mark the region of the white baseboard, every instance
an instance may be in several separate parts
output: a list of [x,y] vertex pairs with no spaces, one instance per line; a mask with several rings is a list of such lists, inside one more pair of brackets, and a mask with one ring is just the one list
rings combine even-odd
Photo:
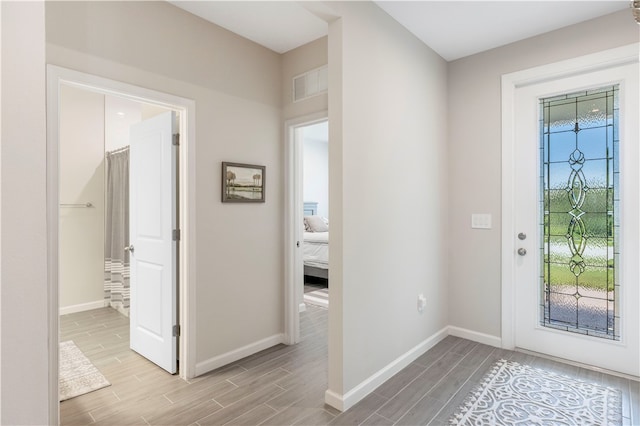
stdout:
[[103,299],[95,301],[81,304],[80,304],[63,307],[59,307],[59,315],[62,315],[85,311],[102,308],[108,306],[108,302]]
[[332,391],[328,390],[326,391],[325,392],[325,403],[341,411],[345,411],[344,404],[344,398],[340,395]]
[[306,304],[303,302],[299,304],[299,313],[305,312],[306,310]]
[[390,378],[406,367],[448,335],[448,327],[445,327],[414,347],[350,390],[342,395],[330,390],[325,391],[325,402],[335,408],[341,411],[346,411],[364,398]]
[[462,328],[454,326],[448,326],[448,334],[454,336],[463,338],[480,343],[495,347],[502,348],[502,339],[499,337],[486,334]]
[[[407,366],[446,337],[452,335],[496,347],[501,347],[501,339],[498,337],[453,326],[447,326],[440,330],[417,345],[344,394],[342,395],[330,390],[325,391],[325,403],[341,411],[345,411],[363,399],[382,384]],[[195,376],[199,376],[233,362],[268,348],[284,342],[284,334],[277,334],[237,349],[196,364]]]
[[196,364],[195,371],[195,375],[196,377],[248,356],[252,355],[260,351],[284,342],[284,334],[277,334],[234,350],[214,357]]

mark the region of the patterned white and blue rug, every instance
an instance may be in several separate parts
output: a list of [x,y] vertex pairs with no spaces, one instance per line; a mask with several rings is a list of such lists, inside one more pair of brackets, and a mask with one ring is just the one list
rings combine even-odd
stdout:
[[456,414],[450,418],[450,424],[456,425],[621,425],[622,419],[621,390],[580,381],[569,377],[509,361],[501,360],[494,365],[477,390],[471,392]]

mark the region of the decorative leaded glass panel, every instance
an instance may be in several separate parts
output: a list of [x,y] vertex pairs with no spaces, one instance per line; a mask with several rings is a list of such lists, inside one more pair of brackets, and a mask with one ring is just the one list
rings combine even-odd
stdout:
[[543,326],[616,340],[620,340],[618,302],[619,286],[616,269],[618,264],[619,206],[618,188],[619,184],[618,96],[619,90],[617,85],[552,97],[540,100],[541,116],[540,128],[541,156],[540,160],[542,256],[540,321]]

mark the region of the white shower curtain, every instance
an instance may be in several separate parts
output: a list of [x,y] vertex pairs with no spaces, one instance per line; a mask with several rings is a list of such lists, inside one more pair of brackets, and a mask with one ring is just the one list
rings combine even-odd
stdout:
[[107,153],[106,158],[107,175],[106,183],[105,240],[105,267],[104,282],[105,298],[110,306],[128,316],[130,303],[129,272],[129,252],[125,250],[129,243],[129,147]]

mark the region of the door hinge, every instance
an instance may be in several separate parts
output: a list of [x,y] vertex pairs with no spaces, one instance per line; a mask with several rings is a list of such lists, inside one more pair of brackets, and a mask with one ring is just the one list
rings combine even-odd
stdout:
[[174,325],[173,328],[173,336],[175,337],[179,337],[181,332],[180,325]]
[[179,229],[174,229],[172,235],[173,241],[180,241],[181,237],[181,233]]
[[177,134],[173,134],[172,144],[175,146],[179,146],[180,138],[180,137],[179,133],[175,133]]

